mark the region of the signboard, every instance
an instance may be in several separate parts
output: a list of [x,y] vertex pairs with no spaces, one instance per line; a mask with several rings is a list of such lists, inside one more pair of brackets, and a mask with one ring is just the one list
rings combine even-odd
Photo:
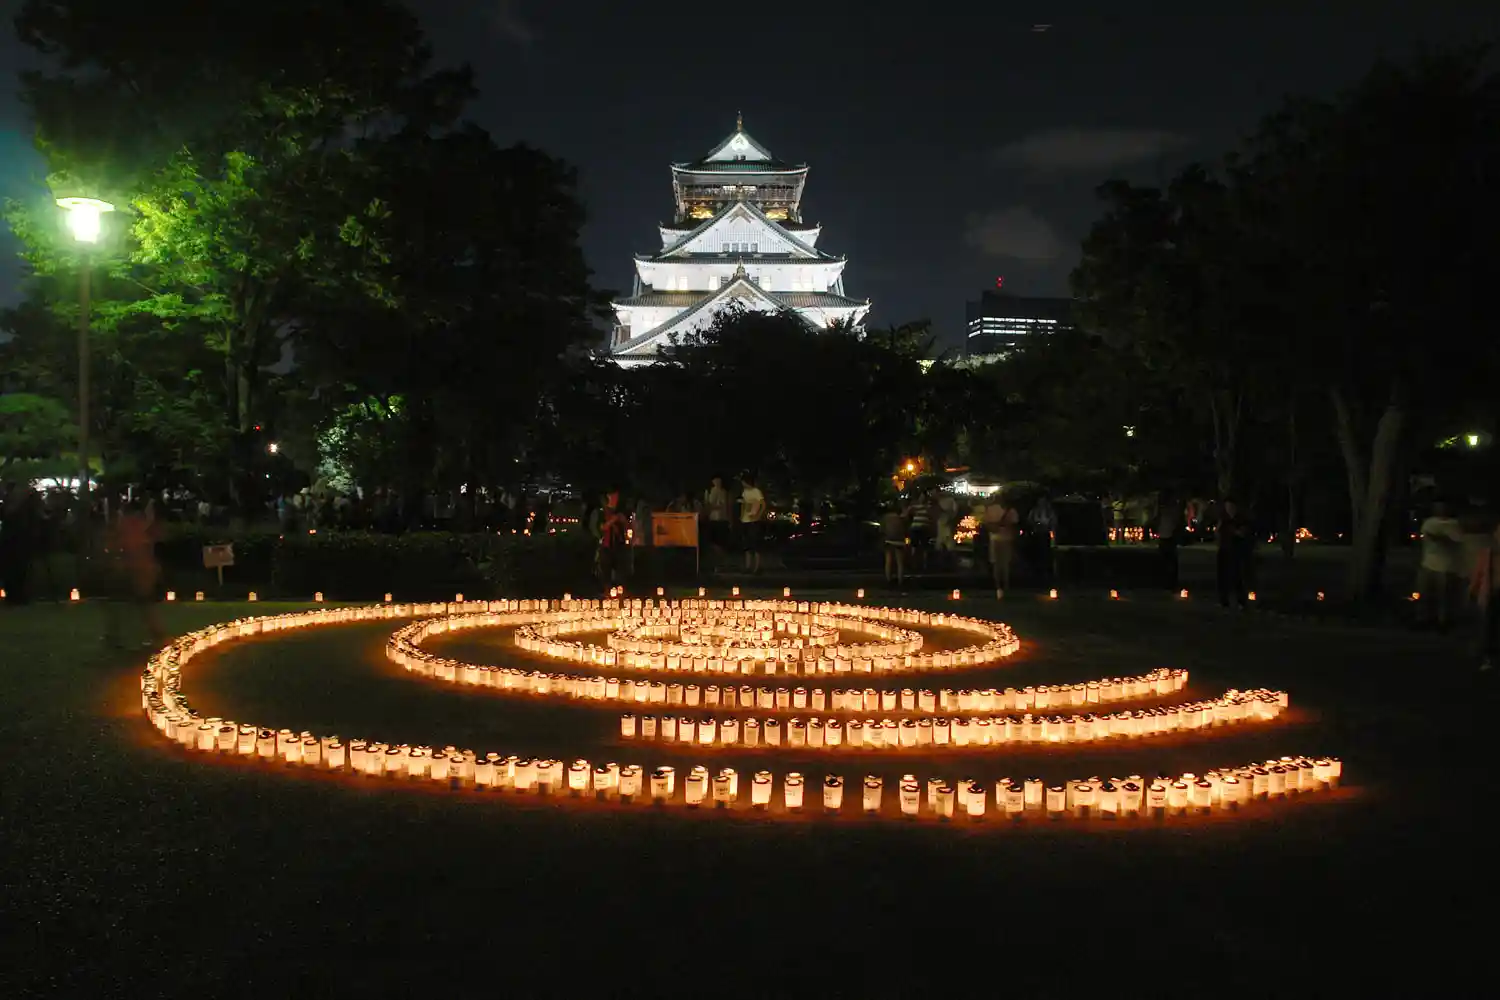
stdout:
[[652,512],[652,545],[659,547],[697,547],[699,543],[698,534],[698,515],[694,513],[662,513]]
[[697,513],[678,513],[652,512],[652,544],[657,547],[690,547],[694,549],[695,565],[695,576],[698,571],[701,554],[699,548],[699,522]]
[[203,564],[205,568],[218,568],[234,565],[234,556],[232,543],[228,544],[203,546]]

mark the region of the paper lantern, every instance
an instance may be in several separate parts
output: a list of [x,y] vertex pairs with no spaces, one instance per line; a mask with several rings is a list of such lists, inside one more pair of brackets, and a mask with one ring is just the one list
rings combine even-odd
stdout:
[[205,593],[201,591],[197,591],[195,594],[195,601],[200,602],[205,601]]
[[757,809],[763,810],[768,809],[773,788],[773,778],[770,771],[757,771],[752,778],[751,787],[751,796],[752,806]]
[[965,807],[968,817],[972,820],[978,820],[983,818],[986,810],[986,789],[980,782],[970,780],[965,787]]
[[956,588],[951,592],[951,600],[961,600],[961,593],[960,589]]
[[688,806],[695,808],[701,804],[707,794],[708,786],[708,773],[706,768],[700,765],[694,767],[690,770],[685,782],[685,801]]
[[653,771],[650,780],[651,795],[654,803],[660,805],[665,804],[671,793],[671,786],[672,772],[670,768],[663,767]]
[[955,796],[955,790],[953,786],[946,783],[940,783],[936,790],[936,811],[940,819],[951,820],[954,814]]
[[740,589],[738,586],[734,586],[731,591],[732,597],[740,597]]
[[1179,593],[1179,599],[1188,599],[1189,595],[1189,591],[1185,588],[1182,588]]
[[317,603],[324,603],[324,597],[323,592],[319,591],[314,594],[314,601]]
[[1249,591],[1247,595],[1248,600],[1253,602],[1257,600],[1257,593],[1254,591]]
[[783,598],[790,598],[792,594],[790,587],[784,587],[783,592]]
[[169,590],[166,594],[166,598],[165,598],[167,602],[176,602],[176,594],[174,590]]
[[1057,589],[1053,588],[1049,590],[1049,598],[1055,600],[1058,598],[1058,593]]
[[711,791],[713,801],[716,808],[727,808],[731,805],[734,781],[734,771],[726,769],[721,771],[712,778]]
[[1059,816],[1066,811],[1067,797],[1067,790],[1065,786],[1050,786],[1046,788],[1044,801],[1046,811],[1054,817]]
[[642,785],[642,772],[640,767],[636,765],[625,765],[620,769],[619,778],[619,790],[622,801],[629,802],[640,794]]
[[914,818],[919,811],[921,798],[921,786],[913,776],[908,775],[902,777],[899,787],[899,802],[902,815],[909,818]]
[[867,775],[863,782],[862,803],[865,813],[878,813],[880,809],[883,790],[883,780],[880,776]]
[[76,602],[81,600],[81,596],[78,588],[71,588],[69,597],[70,601]]
[[832,812],[838,811],[842,805],[844,782],[841,776],[833,775],[826,775],[823,784],[823,802],[825,811]]
[[588,762],[580,759],[575,761],[569,766],[567,774],[567,784],[570,793],[575,796],[580,796],[588,789],[591,777],[592,770]]
[[385,593],[383,598],[385,603],[389,603],[393,601],[393,596],[390,592]]
[[706,589],[703,587],[698,587],[698,597],[703,598],[706,594]]
[[787,809],[792,810],[800,809],[803,803],[804,777],[798,772],[789,772],[783,780],[784,801]]
[[635,738],[636,734],[636,717],[628,713],[621,716],[620,721],[620,730],[622,738],[631,739]]
[[254,591],[250,591],[248,595],[248,602],[254,602],[258,601],[258,594]]

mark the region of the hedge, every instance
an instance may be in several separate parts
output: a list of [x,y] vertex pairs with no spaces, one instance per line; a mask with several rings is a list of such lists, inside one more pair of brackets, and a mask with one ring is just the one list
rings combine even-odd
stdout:
[[[507,534],[419,532],[394,535],[360,532],[325,531],[282,535],[272,530],[247,529],[238,531],[171,524],[157,546],[166,589],[203,590],[231,597],[254,589],[264,597],[306,598],[321,590],[330,600],[377,600],[389,591],[404,599],[441,599],[459,593],[478,598],[531,594],[544,595],[584,589],[590,581],[594,543],[584,531],[532,536]],[[215,572],[202,567],[203,546],[226,543],[234,544],[235,565],[226,569],[224,589],[218,589]]]

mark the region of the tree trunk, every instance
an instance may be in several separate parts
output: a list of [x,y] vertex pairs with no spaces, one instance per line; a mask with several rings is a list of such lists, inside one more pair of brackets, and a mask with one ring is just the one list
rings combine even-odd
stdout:
[[1406,415],[1393,393],[1378,419],[1367,456],[1360,440],[1359,429],[1350,400],[1344,391],[1336,388],[1332,392],[1340,449],[1345,461],[1351,501],[1352,545],[1349,572],[1350,596],[1358,602],[1374,597],[1379,587],[1380,552]]
[[1288,432],[1287,503],[1286,518],[1280,541],[1284,556],[1289,559],[1294,557],[1297,543],[1296,536],[1300,521],[1297,452],[1298,443],[1295,399],[1289,402],[1288,421]]

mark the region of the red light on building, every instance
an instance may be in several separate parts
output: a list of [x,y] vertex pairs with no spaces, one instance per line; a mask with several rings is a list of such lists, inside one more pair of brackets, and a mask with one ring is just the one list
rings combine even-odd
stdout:
[[1003,276],[997,276],[995,283],[997,289],[1002,288],[1004,279]]

